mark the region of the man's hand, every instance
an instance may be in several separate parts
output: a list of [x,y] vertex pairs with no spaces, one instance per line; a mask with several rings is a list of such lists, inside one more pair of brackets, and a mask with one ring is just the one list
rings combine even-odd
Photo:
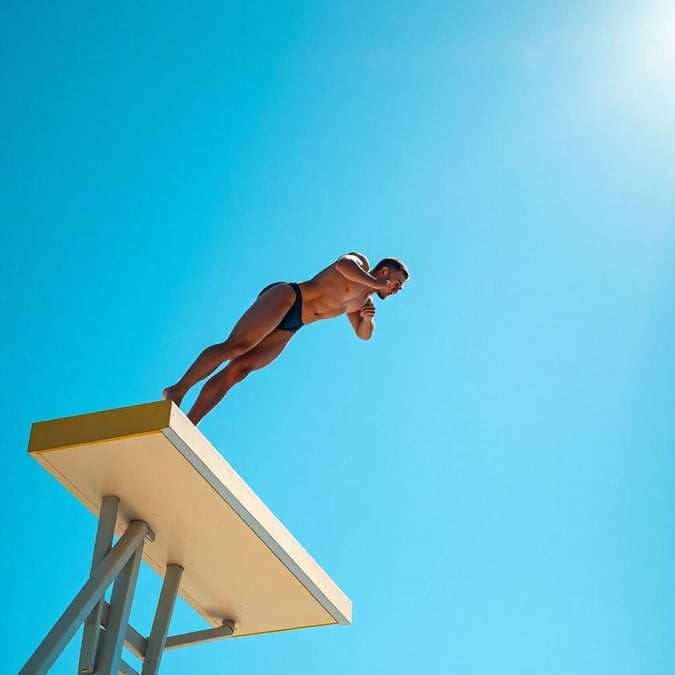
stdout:
[[369,297],[363,306],[360,310],[360,315],[362,319],[370,317],[370,318],[374,317],[376,310],[373,300]]
[[360,309],[351,312],[347,315],[352,326],[358,337],[364,340],[369,340],[373,335],[375,327],[374,317],[376,310],[375,305],[372,298],[368,297]]

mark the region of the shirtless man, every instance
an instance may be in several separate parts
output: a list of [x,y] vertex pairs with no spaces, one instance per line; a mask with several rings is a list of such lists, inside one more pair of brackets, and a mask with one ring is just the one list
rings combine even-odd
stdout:
[[187,416],[196,426],[233,386],[253,371],[265,367],[278,357],[298,329],[304,325],[346,314],[357,336],[365,340],[371,339],[375,328],[374,317],[376,309],[371,296],[374,292],[382,299],[399,292],[410,275],[405,264],[397,258],[385,258],[369,271],[369,261],[362,253],[353,252],[342,256],[308,281],[300,283],[277,282],[265,288],[250,308],[246,311],[225,341],[206,348],[178,382],[163,391],[163,397],[179,405],[189,389],[198,382],[212,374],[223,362],[229,361],[228,365],[205,383]]

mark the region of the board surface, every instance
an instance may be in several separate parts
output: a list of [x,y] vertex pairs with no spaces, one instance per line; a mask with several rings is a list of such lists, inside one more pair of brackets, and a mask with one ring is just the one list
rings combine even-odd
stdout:
[[33,424],[28,452],[95,515],[99,514],[102,497],[115,494],[120,500],[116,531],[119,536],[133,519],[145,520],[156,535],[154,542],[145,544],[143,559],[163,577],[167,564],[178,563],[184,568],[179,594],[214,627],[226,619],[236,622],[233,637],[331,624],[351,623],[351,602],[176,405],[168,400]]

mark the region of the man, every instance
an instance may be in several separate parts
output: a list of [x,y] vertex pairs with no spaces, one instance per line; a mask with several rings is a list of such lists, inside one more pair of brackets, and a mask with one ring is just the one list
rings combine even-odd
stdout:
[[196,426],[233,386],[253,371],[265,367],[278,357],[298,329],[304,325],[346,314],[357,336],[365,340],[371,339],[375,328],[374,317],[376,309],[371,296],[374,292],[382,299],[399,292],[410,275],[403,261],[396,258],[384,258],[369,272],[369,260],[362,253],[353,252],[342,256],[307,282],[297,283],[278,282],[265,288],[250,308],[246,311],[225,341],[206,348],[178,382],[163,391],[163,397],[179,405],[189,389],[198,382],[212,374],[223,362],[229,361],[228,365],[206,382],[188,414],[189,418]]

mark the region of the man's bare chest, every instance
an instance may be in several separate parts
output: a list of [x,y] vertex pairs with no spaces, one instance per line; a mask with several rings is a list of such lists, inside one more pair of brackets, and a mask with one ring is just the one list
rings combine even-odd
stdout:
[[344,305],[344,309],[345,313],[349,313],[357,311],[361,309],[364,305],[369,297],[369,293],[366,291],[357,294],[351,297],[346,301]]
[[357,311],[361,309],[369,296],[369,288],[360,285],[339,283],[324,286],[319,293],[308,295],[305,302],[304,311],[314,319],[327,318]]

